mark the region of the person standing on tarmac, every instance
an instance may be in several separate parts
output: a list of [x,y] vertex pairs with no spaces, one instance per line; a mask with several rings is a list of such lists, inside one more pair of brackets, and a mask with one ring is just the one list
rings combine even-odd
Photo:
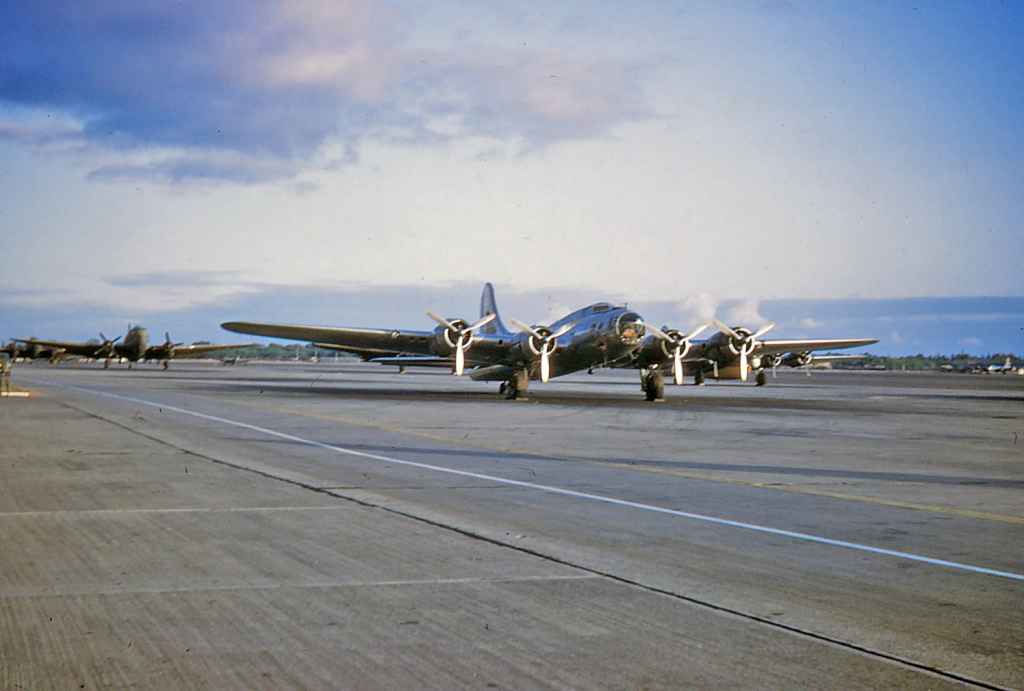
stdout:
[[11,393],[11,379],[13,366],[13,362],[4,353],[0,358],[0,392]]

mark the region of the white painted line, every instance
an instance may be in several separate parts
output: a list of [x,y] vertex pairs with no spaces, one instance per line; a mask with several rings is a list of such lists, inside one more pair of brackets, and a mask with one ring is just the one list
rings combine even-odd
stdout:
[[1024,574],[1005,571],[841,540],[656,506],[606,496],[445,467],[359,451],[304,438],[258,426],[146,400],[70,385],[48,384],[60,388],[65,388],[156,408],[244,429],[343,454],[427,470],[483,480],[555,494],[668,515],[810,542],[902,559],[969,572],[1011,579],[1024,582]]

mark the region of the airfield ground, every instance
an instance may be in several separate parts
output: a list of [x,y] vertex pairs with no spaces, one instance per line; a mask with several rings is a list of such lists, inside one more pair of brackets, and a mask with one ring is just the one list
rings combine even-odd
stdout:
[[878,373],[782,373],[765,388],[727,384],[668,388],[666,403],[644,403],[634,372],[602,372],[533,385],[529,402],[506,402],[488,385],[434,371],[402,374],[363,364],[210,365],[174,363],[170,371],[35,364],[16,368],[14,382],[32,391],[32,398],[0,400],[0,688],[691,688],[1024,687],[1024,376]]

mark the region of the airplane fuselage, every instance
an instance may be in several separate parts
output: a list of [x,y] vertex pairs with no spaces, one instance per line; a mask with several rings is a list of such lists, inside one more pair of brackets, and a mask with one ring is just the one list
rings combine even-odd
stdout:
[[[548,326],[553,333],[571,323],[572,329],[558,339],[558,347],[552,354],[552,373],[557,376],[600,366],[606,366],[617,361],[627,359],[641,344],[646,331],[641,316],[625,307],[598,303],[573,312]],[[534,359],[528,345],[530,335],[523,334],[515,336],[521,340],[519,364],[530,365],[531,378],[535,379],[539,377]]]

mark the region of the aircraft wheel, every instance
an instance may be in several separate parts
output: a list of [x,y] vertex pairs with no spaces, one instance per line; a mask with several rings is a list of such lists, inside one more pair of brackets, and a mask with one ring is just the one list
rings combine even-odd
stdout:
[[500,396],[505,394],[508,387],[508,385],[506,382],[502,382],[499,386],[499,392]]
[[529,377],[526,369],[516,371],[512,378],[506,384],[506,399],[513,400],[525,400],[527,396]]
[[694,384],[698,386],[704,385],[705,379],[703,371],[699,370],[694,374]]
[[168,370],[169,366],[169,361],[167,361],[165,360],[162,364],[162,369],[164,370]]
[[664,381],[660,372],[653,370],[647,376],[645,380],[644,387],[645,397],[647,401],[656,401],[664,399]]
[[762,369],[757,372],[755,381],[757,386],[764,386],[767,382],[767,377],[766,372]]

